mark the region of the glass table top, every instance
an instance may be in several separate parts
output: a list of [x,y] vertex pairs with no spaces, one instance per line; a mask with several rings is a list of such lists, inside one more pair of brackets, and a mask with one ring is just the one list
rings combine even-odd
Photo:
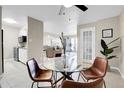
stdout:
[[82,70],[83,70],[83,65],[81,64],[77,64],[77,56],[75,55],[64,55],[61,57],[47,58],[46,57],[42,64],[43,67],[47,69],[54,70],[52,71],[65,72],[78,72]]

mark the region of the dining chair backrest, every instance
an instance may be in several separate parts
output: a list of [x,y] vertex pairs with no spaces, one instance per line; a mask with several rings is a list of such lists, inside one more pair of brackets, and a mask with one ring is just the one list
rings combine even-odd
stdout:
[[101,77],[100,79],[95,80],[91,82],[84,82],[86,83],[82,82],[79,82],[68,80],[63,81],[63,83],[61,85],[62,88],[102,88],[104,83],[104,81]]
[[95,71],[97,72],[99,70],[102,75],[103,73],[103,77],[105,75],[107,70],[108,64],[107,60],[103,58],[99,57],[96,57],[92,66],[92,68],[98,69]]
[[27,61],[27,66],[29,74],[32,80],[33,78],[33,81],[39,69],[39,67],[35,59],[33,58]]

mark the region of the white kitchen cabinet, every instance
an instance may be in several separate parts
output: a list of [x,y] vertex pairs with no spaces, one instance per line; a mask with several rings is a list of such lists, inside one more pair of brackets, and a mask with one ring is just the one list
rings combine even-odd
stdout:
[[19,52],[19,61],[24,63],[25,65],[27,61],[27,48],[19,48],[18,52],[19,50],[18,54]]

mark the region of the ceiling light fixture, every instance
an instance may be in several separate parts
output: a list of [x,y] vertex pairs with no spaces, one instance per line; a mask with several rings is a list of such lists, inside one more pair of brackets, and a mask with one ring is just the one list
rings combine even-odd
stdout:
[[7,23],[14,24],[18,23],[13,19],[11,18],[4,18],[3,21]]

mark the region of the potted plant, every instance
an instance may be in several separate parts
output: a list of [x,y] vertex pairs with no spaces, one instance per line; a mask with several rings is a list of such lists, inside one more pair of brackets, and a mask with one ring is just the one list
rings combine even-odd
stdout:
[[[104,55],[107,60],[108,61],[113,58],[116,58],[118,56],[111,54],[115,51],[113,50],[117,48],[120,46],[116,46],[110,47],[109,45],[118,40],[119,39],[121,38],[118,38],[114,40],[107,44],[106,43],[102,38],[101,41],[101,46],[103,50],[100,51],[102,55]],[[110,69],[110,65],[108,68]]]

